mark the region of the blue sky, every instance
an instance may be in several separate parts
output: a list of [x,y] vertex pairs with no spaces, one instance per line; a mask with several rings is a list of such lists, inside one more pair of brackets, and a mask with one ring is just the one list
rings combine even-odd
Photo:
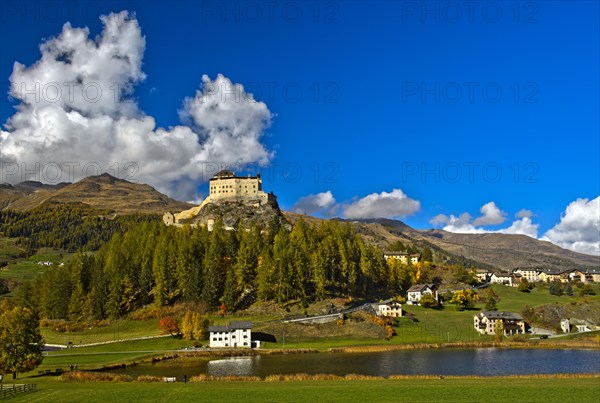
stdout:
[[[194,97],[205,73],[212,80],[220,74],[241,85],[271,112],[270,124],[260,128],[260,142],[268,155],[257,153],[267,190],[274,190],[285,209],[303,207],[312,214],[356,216],[356,211],[381,211],[382,215],[397,217],[417,228],[431,228],[434,216],[439,227],[497,230],[509,227],[519,211],[537,225],[538,238],[560,223],[563,211],[579,198],[596,199],[600,193],[599,62],[599,6],[597,1],[483,2],[428,2],[399,1],[367,2],[218,2],[113,2],[78,3],[3,2],[0,17],[0,72],[3,94],[8,94],[15,61],[29,67],[40,58],[39,43],[60,33],[66,21],[74,27],[88,27],[90,40],[104,30],[99,15],[127,10],[134,14],[145,40],[141,69],[146,77],[135,80],[133,98],[142,114],[154,117],[157,128],[181,125],[180,114],[185,97]],[[596,245],[595,230],[600,220],[597,204],[582,203],[584,241]],[[3,95],[1,101],[0,120],[6,123],[22,100]],[[474,218],[484,215],[479,227],[471,221],[451,221],[467,211]],[[553,238],[561,246],[573,245],[580,234],[569,240]],[[492,201],[487,219],[479,208]],[[132,148],[130,161],[145,158]],[[295,204],[301,197],[320,194],[299,204]],[[152,178],[140,167],[140,179]]]

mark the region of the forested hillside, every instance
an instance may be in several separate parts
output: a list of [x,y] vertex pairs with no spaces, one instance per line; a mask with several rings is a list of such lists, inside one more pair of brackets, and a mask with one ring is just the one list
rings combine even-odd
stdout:
[[58,319],[85,320],[122,316],[148,304],[161,306],[181,301],[198,302],[212,309],[219,307],[231,311],[245,307],[258,300],[273,300],[281,303],[296,300],[303,304],[331,296],[366,297],[396,295],[416,281],[431,280],[431,271],[427,264],[414,267],[401,265],[390,267],[383,261],[381,250],[371,245],[366,244],[350,223],[326,221],[309,225],[299,220],[290,232],[275,221],[266,231],[256,227],[225,231],[221,223],[217,223],[211,233],[204,228],[182,228],[166,227],[162,223],[146,222],[135,225],[122,234],[118,233],[94,255],[79,254],[65,266],[52,268],[34,282],[22,286],[17,299],[19,303],[39,310],[41,317]]
[[124,231],[132,225],[142,222],[160,221],[159,215],[140,214],[142,213],[123,216],[110,216],[108,211],[97,211],[83,205],[51,205],[47,204],[30,211],[16,211],[8,210],[0,211],[0,234],[6,237],[18,238],[18,243],[29,254],[42,247],[49,247],[70,252],[96,250],[109,241],[114,233]]

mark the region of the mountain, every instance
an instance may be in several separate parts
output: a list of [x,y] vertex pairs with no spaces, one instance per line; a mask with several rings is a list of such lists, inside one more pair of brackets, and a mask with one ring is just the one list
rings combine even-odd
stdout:
[[[539,240],[523,235],[499,234],[495,233],[483,234],[458,234],[435,229],[425,230],[417,230],[398,220],[386,219],[368,219],[370,220],[350,221],[366,240],[377,245],[385,251],[392,242],[400,241],[407,245],[412,244],[422,248],[428,246],[438,255],[442,255],[447,262],[460,262],[466,265],[502,270],[507,270],[512,268],[537,266],[551,268],[600,267],[600,257],[573,252],[559,247],[549,242]],[[29,210],[44,204],[69,204],[79,203],[98,209],[108,209],[120,214],[128,214],[137,212],[162,214],[166,212],[178,212],[190,209],[193,205],[172,199],[148,185],[133,183],[106,174],[91,176],[71,184],[47,185],[31,181],[21,183],[16,185],[0,184],[0,209]],[[252,220],[257,210],[247,211],[239,208],[233,216],[229,210],[235,208],[232,204],[215,210],[214,205],[201,216],[224,215]],[[302,218],[309,223],[322,221],[322,219],[290,212],[283,212],[284,219],[291,224]],[[276,212],[257,212],[266,217],[271,219]]]
[[149,185],[135,183],[114,177],[107,173],[100,175],[87,177],[77,182],[69,184],[46,185],[35,181],[29,181],[14,185],[4,184],[0,185],[0,208],[24,211],[33,209],[42,205],[80,203],[96,209],[111,210],[119,214],[129,214],[138,212],[161,214],[166,211],[190,209],[191,204],[177,201],[159,192]]
[[455,258],[460,258],[479,263],[494,269],[507,270],[518,267],[527,267],[538,266],[548,268],[600,267],[600,256],[593,256],[579,253],[564,249],[549,242],[535,239],[525,235],[492,233],[482,234],[462,234],[433,229],[427,230],[416,230],[400,221],[387,219],[360,220],[360,223],[367,226],[372,236],[379,239],[379,244],[383,247],[397,240],[414,244],[421,247],[428,246],[434,250],[441,250]]

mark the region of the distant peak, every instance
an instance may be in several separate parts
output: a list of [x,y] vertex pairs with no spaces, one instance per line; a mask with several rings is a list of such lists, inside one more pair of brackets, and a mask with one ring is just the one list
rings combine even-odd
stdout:
[[83,179],[83,180],[94,181],[98,181],[107,183],[124,182],[129,182],[125,180],[115,177],[110,174],[106,172],[99,175],[89,176]]

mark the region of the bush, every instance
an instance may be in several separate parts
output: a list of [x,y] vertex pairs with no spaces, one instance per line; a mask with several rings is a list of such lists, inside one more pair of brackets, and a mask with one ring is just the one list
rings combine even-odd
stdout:
[[144,375],[137,377],[136,381],[141,382],[151,383],[152,382],[162,382],[163,380],[163,378],[158,376]]
[[111,373],[88,372],[84,371],[70,371],[62,374],[59,378],[60,381],[85,382],[128,382],[132,381],[132,377],[129,376]]
[[428,308],[432,309],[438,307],[438,303],[436,299],[430,294],[426,294],[421,297],[420,301],[420,305],[424,308]]
[[522,278],[517,288],[518,291],[525,293],[529,293],[531,289],[531,286],[527,279],[523,278]]
[[580,296],[593,295],[595,295],[595,292],[591,286],[592,285],[586,284],[579,290],[579,292]]
[[548,290],[551,295],[554,295],[559,296],[563,294],[563,288],[561,283],[557,281],[555,281],[549,284]]
[[179,322],[176,317],[167,316],[165,317],[164,317],[160,320],[159,325],[160,329],[167,333],[171,335],[175,335],[179,333]]

